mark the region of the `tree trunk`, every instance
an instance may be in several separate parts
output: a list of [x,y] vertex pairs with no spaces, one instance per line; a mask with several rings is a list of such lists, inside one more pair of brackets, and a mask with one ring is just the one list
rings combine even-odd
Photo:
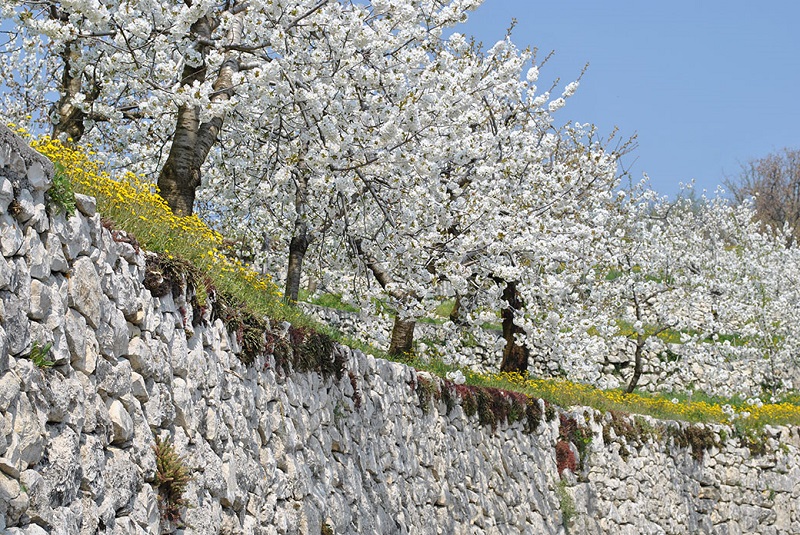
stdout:
[[284,301],[293,304],[297,302],[299,295],[299,290],[302,273],[303,260],[312,239],[308,231],[308,225],[306,217],[309,174],[307,170],[302,167],[302,158],[293,174],[295,186],[295,210],[296,216],[293,234],[290,242]]
[[71,41],[65,47],[61,57],[64,64],[60,90],[61,96],[55,107],[58,118],[58,122],[52,125],[52,137],[57,139],[63,136],[77,144],[85,132],[85,113],[79,108],[72,105],[72,100],[82,90],[82,72],[73,72],[73,65],[81,58],[80,47],[76,41]]
[[198,161],[196,151],[199,128],[199,108],[184,105],[179,108],[176,128],[168,157],[162,169],[157,182],[160,194],[167,203],[174,214],[182,216],[192,215],[196,189],[201,184],[200,167],[203,161]]
[[462,325],[461,313],[461,300],[460,295],[456,295],[454,301],[453,307],[449,314],[449,320],[457,325]]
[[503,294],[503,299],[508,303],[507,307],[502,310],[502,323],[503,335],[505,342],[500,370],[502,372],[507,372],[526,373],[528,368],[529,351],[526,345],[518,345],[515,334],[524,334],[523,329],[514,323],[514,318],[517,310],[521,309],[523,305],[516,288],[516,281],[507,282]]
[[626,389],[626,393],[632,393],[639,381],[642,373],[642,354],[646,338],[640,334],[637,335],[634,365],[634,372],[630,381]]
[[413,342],[414,330],[416,322],[413,320],[403,320],[399,315],[395,317],[392,333],[391,341],[388,353],[393,356],[402,356],[411,353],[413,348]]
[[[201,168],[217,139],[223,124],[223,117],[216,117],[205,123],[200,123],[198,106],[183,105],[179,107],[174,135],[169,154],[159,176],[157,184],[161,195],[176,215],[187,216],[192,214],[196,190],[201,184]],[[216,102],[229,100],[233,85],[233,76],[239,69],[239,62],[237,56],[229,55],[222,64],[218,75],[213,85],[214,92],[210,100]],[[196,81],[202,83],[206,77],[205,61],[199,66],[185,65],[181,81],[184,86],[190,86]],[[190,33],[210,42],[213,28],[216,23],[209,15],[193,23]],[[241,19],[243,12],[238,14],[229,28],[227,40],[230,44],[239,40],[242,30]],[[198,45],[203,57],[209,45]]]
[[288,303],[293,304],[297,302],[299,295],[299,290],[302,272],[303,260],[308,248],[310,241],[307,235],[307,226],[304,221],[295,225],[295,235],[292,237],[289,248],[289,253],[284,301]]
[[[390,345],[388,352],[391,355],[404,355],[412,352],[414,331],[416,321],[412,319],[403,319],[399,313],[395,318],[392,333]],[[386,289],[391,282],[389,274],[379,262],[373,257],[365,253],[362,248],[360,239],[354,241],[357,252],[364,261],[367,267],[372,273],[382,288]],[[387,290],[390,295],[399,301],[409,298],[408,294],[403,293],[396,290],[391,291]]]

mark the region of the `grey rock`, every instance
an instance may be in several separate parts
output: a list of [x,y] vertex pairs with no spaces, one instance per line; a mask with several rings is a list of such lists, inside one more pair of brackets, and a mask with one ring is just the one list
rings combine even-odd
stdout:
[[77,369],[91,373],[94,371],[94,367],[87,370],[85,365],[75,365],[80,361],[85,359],[87,348],[87,335],[88,327],[85,317],[73,309],[68,309],[65,314],[64,323],[65,334],[73,365]]
[[13,419],[13,432],[11,444],[6,453],[6,457],[13,457],[17,454],[21,462],[19,470],[23,470],[30,466],[37,464],[43,456],[47,442],[44,428],[27,396],[21,395],[18,399],[17,411]]
[[5,289],[10,289],[9,286],[12,282],[12,278],[14,273],[13,266],[8,262],[4,256],[0,255],[0,290]]
[[6,533],[9,535],[49,535],[47,531],[43,528],[37,524],[30,524],[22,528],[15,527],[13,528],[9,528]]
[[20,254],[24,243],[24,235],[22,230],[15,219],[10,215],[3,212],[0,216],[0,251],[6,258]]
[[131,377],[131,392],[136,399],[143,403],[149,399],[149,395],[144,378],[139,374],[135,372],[132,372]]
[[69,505],[78,498],[81,480],[81,474],[79,436],[70,427],[57,428],[52,426],[50,439],[48,443],[47,455],[48,461],[41,472],[45,484],[49,491],[49,504],[53,507]]
[[13,188],[12,182],[0,174],[0,213],[6,213],[10,204],[14,197]]
[[6,335],[7,350],[12,355],[18,355],[24,352],[31,345],[30,332],[30,323],[27,314],[27,310],[30,306],[29,299],[26,301],[8,292],[0,292],[0,298],[4,307],[3,324]]
[[129,340],[127,324],[121,311],[107,301],[102,305],[103,315],[107,321],[101,321],[96,330],[97,341],[99,345],[100,353],[108,358],[117,358],[127,353]]
[[70,424],[79,431],[83,426],[85,418],[85,393],[79,380],[74,377],[64,377],[57,373],[52,373],[47,378],[37,397],[39,406],[42,413],[46,414],[47,421],[51,423],[65,423]]
[[[17,197],[16,212],[15,216],[18,221],[22,223],[28,223],[36,214],[36,205],[32,193],[26,189],[21,189]],[[23,254],[27,250],[23,248],[20,254]]]
[[153,377],[155,365],[150,347],[142,338],[137,336],[129,340],[128,347],[128,352],[127,357],[130,362],[132,369],[145,378]]
[[106,458],[104,477],[105,483],[105,497],[100,507],[100,518],[107,518],[130,513],[133,508],[133,503],[138,492],[138,485],[139,475],[136,467],[131,458],[130,454],[124,450],[112,447],[107,449],[105,454]]
[[96,328],[100,325],[101,313],[101,302],[102,292],[98,276],[92,261],[87,257],[80,257],[72,264],[72,274],[69,280],[69,305],[73,307],[83,315],[91,327]]
[[31,293],[30,310],[28,313],[28,318],[36,320],[41,320],[45,318],[49,312],[52,306],[52,301],[49,288],[39,280],[33,279],[31,282]]
[[81,214],[77,214],[67,219],[62,213],[52,218],[51,229],[59,238],[63,246],[62,249],[65,256],[68,261],[73,261],[81,255],[88,255],[91,250],[92,245],[89,227],[85,218]]
[[50,262],[50,269],[57,272],[66,273],[69,269],[69,265],[63,252],[60,240],[58,238],[54,233],[48,233],[45,241],[46,247],[46,252]]
[[127,360],[120,360],[115,363],[100,357],[97,362],[96,370],[97,390],[112,399],[121,397],[130,392],[131,384],[131,374],[132,372],[130,364]]
[[[7,336],[4,328],[0,325],[0,373],[7,371],[10,367],[10,363],[12,358],[9,354],[7,340]],[[2,314],[2,301],[0,301],[0,314]]]
[[75,194],[75,198],[76,208],[84,215],[88,217],[93,217],[96,213],[97,205],[96,198],[81,194]]
[[109,415],[112,425],[112,444],[120,444],[128,441],[132,438],[134,429],[133,421],[122,403],[118,400],[113,400],[109,407]]
[[12,522],[16,522],[22,514],[19,508],[20,504],[16,503],[19,499],[22,492],[18,481],[14,478],[8,476],[0,472],[0,514],[10,517]]
[[9,410],[12,403],[16,401],[20,393],[20,388],[21,382],[19,378],[15,373],[5,372],[0,377],[0,413],[4,413]]
[[43,281],[49,277],[51,272],[51,262],[44,243],[40,239],[38,234],[33,228],[29,228],[26,232],[25,239],[27,252],[26,255],[26,262],[29,267],[31,277]]
[[80,447],[81,480],[80,485],[81,490],[87,495],[96,503],[101,503],[105,496],[105,488],[106,488],[104,475],[106,462],[106,458],[104,454],[104,443],[96,436],[90,434],[85,436],[84,442]]
[[136,314],[141,308],[141,304],[138,298],[137,291],[137,285],[138,281],[134,281],[128,274],[120,274],[109,268],[103,275],[101,279],[101,285],[105,293],[111,301],[115,302],[120,311],[126,319],[130,319],[135,318]]
[[172,390],[173,402],[175,409],[175,421],[176,425],[180,425],[188,434],[194,432],[196,419],[195,414],[196,405],[193,401],[190,391],[185,380],[180,377],[173,377]]
[[52,185],[53,168],[52,163],[43,158],[38,158],[37,160],[29,163],[27,167],[27,176],[28,182],[33,189],[43,191],[49,189]]

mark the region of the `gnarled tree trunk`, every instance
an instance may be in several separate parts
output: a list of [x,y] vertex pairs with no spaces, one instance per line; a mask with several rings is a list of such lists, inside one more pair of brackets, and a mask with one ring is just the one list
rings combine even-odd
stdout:
[[[192,214],[196,190],[201,184],[201,167],[218,138],[223,122],[222,117],[216,117],[202,124],[199,119],[199,107],[192,105],[183,105],[179,107],[174,135],[169,154],[159,176],[157,184],[161,195],[176,215],[187,216]],[[232,54],[224,60],[213,86],[214,92],[211,98],[211,102],[229,100],[233,85],[233,76],[239,69],[238,57]],[[210,43],[213,29],[218,22],[210,16],[206,16],[192,24],[191,33],[199,37],[198,43]],[[196,81],[203,82],[207,74],[205,62],[198,66],[185,65],[181,80],[182,84],[190,86]],[[238,42],[242,29],[239,14],[230,25],[227,40],[231,43]],[[204,57],[208,44],[198,44],[201,53]]]
[[307,172],[299,171],[294,173],[295,185],[295,205],[296,217],[293,235],[290,242],[285,292],[284,299],[287,303],[296,303],[299,296],[299,289],[302,273],[303,261],[309,245],[312,239],[308,231],[308,226],[306,218],[308,176]]
[[[395,316],[390,345],[388,351],[389,355],[400,356],[410,353],[413,348],[413,338],[416,321],[412,319],[405,319],[399,313]],[[361,240],[355,240],[355,245],[357,252],[363,259],[367,267],[371,271],[382,288],[386,289],[391,281],[390,276],[375,258],[370,255],[365,254],[361,245]],[[399,301],[410,297],[405,293],[394,290],[387,290],[390,295]]]
[[524,334],[523,329],[514,323],[515,314],[517,310],[521,310],[524,304],[518,294],[516,281],[512,281],[506,283],[503,293],[503,299],[509,304],[501,311],[503,336],[505,343],[500,369],[501,372],[511,372],[526,373],[528,368],[529,351],[527,346],[518,344],[516,340],[516,334]]
[[61,97],[54,107],[59,121],[54,123],[52,129],[52,137],[59,140],[62,136],[75,143],[79,142],[85,131],[85,112],[72,104],[73,99],[82,89],[82,79],[83,73],[74,71],[73,65],[79,61],[81,55],[79,44],[74,40],[64,47],[61,57],[64,64],[61,83]]
[[412,352],[413,347],[414,331],[416,323],[414,320],[410,320],[402,319],[398,314],[394,321],[390,345],[388,354],[397,356],[404,355]]
[[295,223],[295,234],[290,241],[285,292],[284,297],[285,302],[293,304],[297,302],[299,297],[299,289],[302,273],[303,260],[310,243],[305,222],[299,224]]
[[634,359],[634,371],[630,381],[626,389],[626,393],[632,393],[636,387],[641,376],[643,367],[642,354],[646,338],[646,337],[638,333],[636,341],[636,345]]

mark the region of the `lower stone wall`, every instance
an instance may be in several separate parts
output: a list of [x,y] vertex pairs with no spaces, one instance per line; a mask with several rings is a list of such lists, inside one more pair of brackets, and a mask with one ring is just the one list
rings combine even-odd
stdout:
[[[332,350],[345,369],[339,376],[282,371],[272,355],[262,355],[246,367],[240,360],[237,338],[207,312],[193,310],[186,287],[155,297],[142,282],[152,276],[145,255],[104,228],[90,198],[78,197],[79,212],[70,218],[45,211],[43,199],[53,168],[0,127],[0,399],[0,530],[10,534],[145,533],[498,533],[606,533],[800,533],[800,437],[796,429],[773,428],[753,442],[733,437],[729,428],[679,425],[576,408],[564,413],[535,400],[526,417],[510,425],[495,419],[521,400],[503,392],[470,399],[469,390],[339,345]],[[180,518],[165,518],[165,501],[160,499],[155,450],[157,440],[174,446],[190,474]]]

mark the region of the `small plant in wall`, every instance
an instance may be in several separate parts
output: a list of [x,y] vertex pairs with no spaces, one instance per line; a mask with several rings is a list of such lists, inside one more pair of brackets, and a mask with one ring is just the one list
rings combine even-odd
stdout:
[[72,187],[70,180],[61,164],[56,163],[52,186],[47,192],[47,198],[51,209],[55,214],[64,213],[68,219],[74,215],[76,208],[75,194]]
[[52,367],[55,363],[55,362],[48,359],[49,353],[53,343],[47,343],[43,346],[40,346],[38,342],[34,341],[32,347],[29,357],[36,367],[44,369]]
[[556,488],[556,496],[559,501],[559,503],[562,515],[562,524],[568,534],[577,514],[577,510],[575,502],[571,495],[567,489],[567,482],[564,480],[560,480]]
[[168,440],[162,440],[156,436],[156,443],[153,447],[156,458],[156,472],[155,481],[159,499],[159,505],[163,520],[172,524],[182,525],[182,510],[187,506],[187,502],[183,495],[189,482],[193,479],[184,461],[177,453],[172,442]]

